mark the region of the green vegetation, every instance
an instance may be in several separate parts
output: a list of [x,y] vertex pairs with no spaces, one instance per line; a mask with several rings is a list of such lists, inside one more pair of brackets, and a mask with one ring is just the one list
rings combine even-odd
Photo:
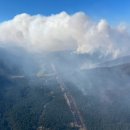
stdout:
[[85,72],[78,73],[77,76],[75,73],[74,81],[77,81],[76,85],[72,83],[72,80],[69,82],[66,81],[65,83],[68,88],[75,99],[77,103],[79,109],[84,119],[84,121],[88,129],[89,130],[130,130],[130,89],[129,80],[130,76],[126,70],[126,69],[129,70],[130,66],[126,66],[129,67],[122,70],[120,67],[105,68],[101,69],[89,70]]
[[74,121],[73,120],[72,115],[69,109],[58,85],[55,79],[48,79],[48,81],[47,81],[43,79],[39,79],[35,77],[33,80],[29,80],[27,77],[21,78],[16,78],[12,79],[9,75],[11,75],[12,74],[8,72],[10,71],[5,72],[5,69],[2,68],[3,73],[0,74],[0,130],[37,130],[40,126],[44,126],[44,128],[51,130],[77,130],[70,127],[70,122]]

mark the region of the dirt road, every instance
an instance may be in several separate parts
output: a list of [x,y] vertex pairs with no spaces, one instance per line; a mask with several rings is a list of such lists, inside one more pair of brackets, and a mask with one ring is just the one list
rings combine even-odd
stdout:
[[86,126],[85,125],[82,117],[76,103],[75,99],[73,97],[66,88],[66,87],[63,81],[60,77],[54,65],[55,64],[51,64],[52,68],[55,73],[56,77],[56,79],[60,87],[66,101],[70,109],[70,110],[72,113],[74,120],[73,124],[71,125],[74,127],[78,127],[79,129],[80,130],[87,130]]

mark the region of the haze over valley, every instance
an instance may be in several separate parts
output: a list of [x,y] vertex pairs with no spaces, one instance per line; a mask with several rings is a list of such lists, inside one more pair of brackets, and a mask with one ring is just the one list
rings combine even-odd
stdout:
[[[61,4],[61,10],[52,12],[48,14],[49,10],[44,14],[40,4],[38,6],[40,10],[36,13],[29,12],[27,9],[19,13],[13,14],[6,20],[3,13],[0,18],[5,18],[0,23],[0,130],[130,130],[130,48],[130,36],[129,19],[127,23],[117,20],[114,24],[114,17],[112,13],[108,15],[106,11],[108,7],[103,6],[104,1],[102,4],[92,4],[95,10],[102,6],[104,11],[99,10],[97,14],[88,7],[88,14],[84,7],[77,4],[77,7],[82,8],[73,12],[74,8],[73,6],[71,12],[64,2],[65,7]],[[115,18],[125,18],[120,11],[120,17],[115,14]],[[49,3],[45,3],[47,7],[51,7]],[[59,9],[59,7],[54,4],[55,9]],[[18,8],[15,4],[13,8]],[[28,10],[33,10],[30,6]],[[105,15],[110,17],[102,17],[100,17]],[[113,6],[111,6],[112,11],[114,10]],[[92,3],[88,0],[88,4]],[[37,4],[32,6],[33,7],[37,6]],[[122,7],[127,7],[126,5]]]

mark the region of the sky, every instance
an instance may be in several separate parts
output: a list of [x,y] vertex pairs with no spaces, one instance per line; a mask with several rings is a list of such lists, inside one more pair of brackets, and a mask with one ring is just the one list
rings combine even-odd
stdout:
[[0,0],[0,46],[5,47],[12,46],[16,46],[24,48],[28,51],[35,52],[46,52],[72,50],[78,53],[87,53],[91,54],[99,52],[103,56],[111,56],[114,58],[126,55],[130,55],[130,16],[130,0],[36,0]]
[[70,14],[72,14],[81,11],[85,12],[86,14],[90,16],[94,19],[97,20],[102,19],[102,18],[107,20],[109,23],[113,24],[117,24],[120,22],[130,23],[130,0],[0,0],[0,21],[2,21],[7,20],[12,18],[16,15],[23,13],[27,13],[33,15],[37,14],[48,15],[60,13],[61,11],[65,11]]

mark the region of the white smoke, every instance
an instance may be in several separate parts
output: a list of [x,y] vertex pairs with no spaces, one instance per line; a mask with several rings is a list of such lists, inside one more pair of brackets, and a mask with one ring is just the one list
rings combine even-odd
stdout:
[[11,20],[3,22],[0,25],[0,43],[3,44],[9,44],[18,46],[23,47],[28,50],[31,51],[41,52],[44,51],[50,51],[69,50],[73,50],[78,52],[79,53],[90,53],[99,52],[104,55],[111,55],[115,57],[119,55],[125,55],[129,53],[130,51],[130,35],[129,31],[126,26],[118,25],[120,26],[114,27],[110,26],[107,22],[107,21],[102,19],[98,22],[96,22],[90,19],[85,13],[81,12],[76,13],[72,15],[70,15],[65,12],[61,12],[61,13],[55,15],[47,16],[38,15],[32,16],[28,14],[21,14],[16,16]]

